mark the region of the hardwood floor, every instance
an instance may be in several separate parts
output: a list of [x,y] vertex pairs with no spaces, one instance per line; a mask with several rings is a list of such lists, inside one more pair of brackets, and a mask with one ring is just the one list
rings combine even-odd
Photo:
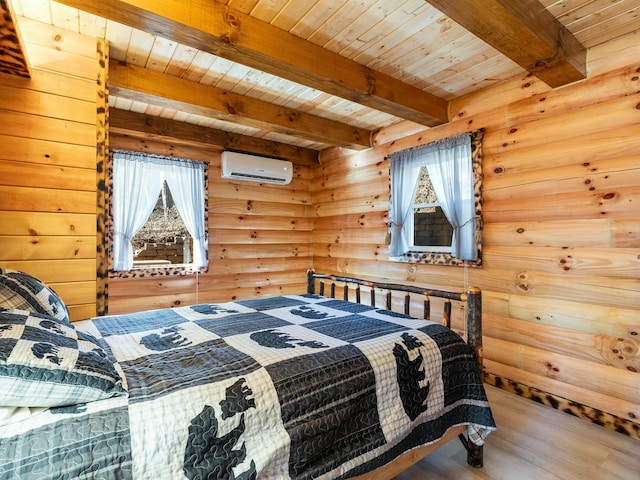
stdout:
[[484,469],[475,469],[466,465],[466,452],[458,440],[450,442],[398,476],[393,480],[474,480],[478,479],[493,480],[640,480],[640,441],[496,388],[486,384],[487,393],[498,429],[488,437],[484,451]]

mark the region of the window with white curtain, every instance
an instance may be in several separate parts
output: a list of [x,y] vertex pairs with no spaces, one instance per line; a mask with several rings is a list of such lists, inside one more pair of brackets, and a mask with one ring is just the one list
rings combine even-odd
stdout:
[[[168,190],[183,223],[189,235],[188,262],[184,262],[181,266],[197,270],[207,267],[208,243],[205,213],[206,195],[206,163],[185,159],[146,154],[135,152],[113,151],[113,173],[111,187],[111,208],[113,271],[129,271],[141,267],[134,262],[134,252],[132,240],[148,220],[160,198],[167,195]],[[158,267],[160,262],[150,262],[154,267]]]
[[422,146],[394,153],[389,156],[390,165],[391,193],[389,215],[389,256],[392,260],[440,264],[481,264],[481,231],[482,227],[481,206],[481,162],[482,156],[481,143],[483,131],[479,131],[441,140]]

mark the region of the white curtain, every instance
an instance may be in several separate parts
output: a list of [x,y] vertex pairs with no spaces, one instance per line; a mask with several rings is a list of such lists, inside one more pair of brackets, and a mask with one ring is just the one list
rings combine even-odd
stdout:
[[403,155],[395,154],[390,155],[391,195],[389,218],[389,228],[390,234],[389,257],[397,257],[408,251],[412,242],[410,238],[409,215],[413,215],[413,202],[419,179],[417,171],[420,167],[420,157],[412,150],[399,153]]
[[188,162],[182,161],[178,163],[166,166],[166,180],[178,210],[186,227],[193,239],[194,244],[193,251],[193,264],[197,267],[206,266],[208,245],[207,235],[205,231],[204,214],[204,162]]
[[113,156],[113,212],[114,234],[113,240],[114,264],[114,270],[131,270],[133,263],[133,255],[131,239],[142,227],[151,214],[157,201],[163,181],[161,174],[152,163],[141,160],[139,155],[132,155],[121,152],[115,152]]
[[116,151],[113,155],[114,160],[113,177],[114,270],[130,270],[133,265],[133,255],[131,239],[142,227],[152,212],[164,182],[169,186],[177,208],[189,232],[194,240],[194,266],[198,267],[207,266],[207,237],[204,220],[204,163],[176,158]]
[[[426,166],[436,195],[448,220],[453,228],[451,251],[453,257],[465,260],[477,260],[477,247],[475,235],[476,227],[473,170],[471,148],[471,134],[464,134],[451,138],[445,139],[406,151],[390,155],[391,165],[392,203],[390,210],[391,239],[389,256],[399,256],[406,252],[411,242],[409,238],[408,216],[413,214],[412,204],[419,175],[413,173],[415,183],[411,189],[406,187],[410,183],[402,176],[409,175],[407,167],[413,172],[419,167]],[[403,198],[402,205],[395,205],[398,197]],[[407,164],[403,167],[394,166],[395,163]]]

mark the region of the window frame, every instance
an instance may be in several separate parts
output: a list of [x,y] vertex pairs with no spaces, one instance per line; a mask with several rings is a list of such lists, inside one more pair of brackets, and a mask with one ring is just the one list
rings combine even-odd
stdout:
[[[483,200],[482,190],[483,182],[483,174],[482,165],[484,157],[483,148],[483,143],[484,129],[480,129],[472,132],[471,145],[471,156],[473,180],[473,190],[476,222],[475,235],[475,240],[477,251],[477,260],[463,260],[452,256],[450,247],[448,252],[440,251],[433,249],[426,250],[422,248],[413,246],[410,250],[397,257],[389,257],[389,261],[434,265],[463,266],[482,267],[482,244],[483,214],[482,210]],[[392,181],[390,172],[389,177],[389,182],[390,192],[392,192]],[[411,232],[413,240],[413,233],[414,223],[412,214],[411,225]]]
[[[129,270],[114,270],[113,237],[113,151],[109,151],[107,158],[108,164],[106,179],[106,191],[107,198],[105,204],[106,253],[108,264],[108,278],[130,278],[154,276],[181,276],[208,273],[209,261],[205,266],[196,267],[192,264],[169,264],[135,265]],[[208,177],[209,163],[198,160],[187,159],[191,161],[197,161],[204,164],[204,230],[208,233]],[[131,150],[119,149],[119,151],[138,155],[159,156],[171,161],[172,157],[146,152]]]

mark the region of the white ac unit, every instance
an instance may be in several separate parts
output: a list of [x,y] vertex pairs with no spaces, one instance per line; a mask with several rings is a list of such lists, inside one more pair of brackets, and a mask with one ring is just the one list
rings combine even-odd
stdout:
[[232,179],[285,185],[291,183],[293,170],[292,163],[288,161],[229,151],[223,151],[221,155],[221,177]]

